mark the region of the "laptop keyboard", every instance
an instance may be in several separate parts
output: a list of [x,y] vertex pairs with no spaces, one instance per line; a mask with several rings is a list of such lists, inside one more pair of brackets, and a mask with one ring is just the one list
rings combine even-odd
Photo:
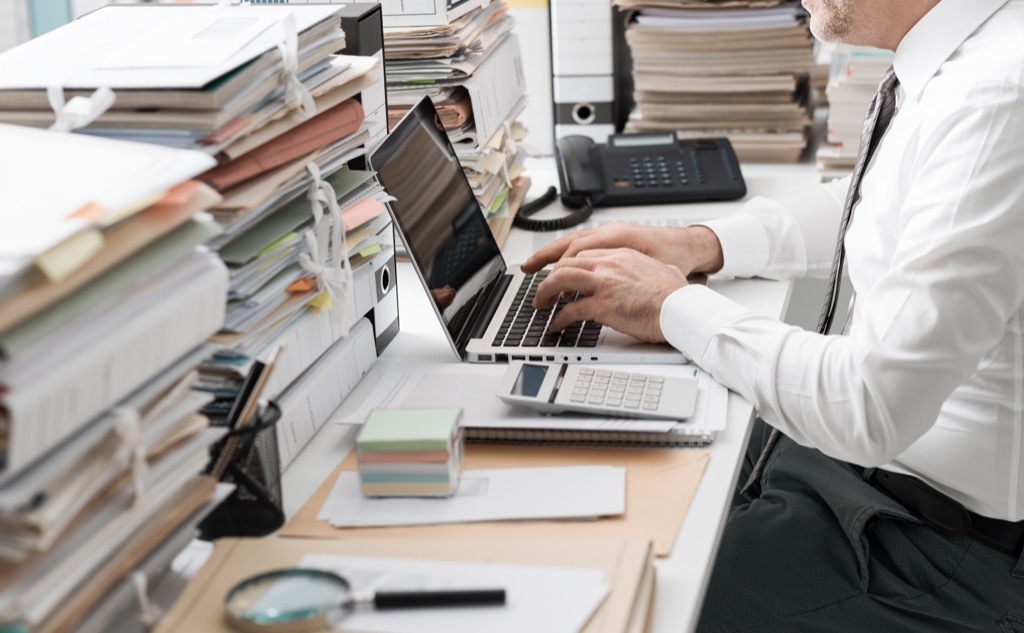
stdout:
[[547,327],[552,317],[567,304],[580,296],[578,293],[571,297],[561,297],[554,307],[538,309],[531,307],[537,287],[546,277],[549,271],[543,270],[535,274],[526,276],[515,297],[514,301],[501,325],[492,345],[503,347],[596,347],[602,325],[593,321],[575,322],[566,327],[562,332],[548,332]]

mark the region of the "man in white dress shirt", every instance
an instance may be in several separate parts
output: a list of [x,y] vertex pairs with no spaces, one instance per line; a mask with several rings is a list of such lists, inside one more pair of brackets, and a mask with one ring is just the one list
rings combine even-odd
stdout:
[[[1024,0],[804,0],[813,33],[821,39],[895,50],[896,112],[866,168],[845,240],[847,268],[856,299],[844,334],[814,334],[753,313],[706,287],[686,282],[695,273],[778,278],[829,274],[849,178],[778,200],[754,198],[733,216],[682,229],[612,226],[568,236],[539,251],[523,266],[528,272],[558,261],[536,297],[540,306],[567,289],[588,295],[562,310],[554,327],[589,318],[650,341],[669,341],[724,384],[754,403],[764,421],[783,432],[745,503],[737,503],[728,521],[703,610],[700,631],[957,631],[1024,632],[1024,233]],[[756,427],[748,467],[759,454],[767,432]]]

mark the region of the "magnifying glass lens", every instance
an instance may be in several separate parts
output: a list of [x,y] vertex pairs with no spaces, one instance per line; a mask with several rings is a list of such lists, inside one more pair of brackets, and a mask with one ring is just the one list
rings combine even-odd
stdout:
[[254,631],[305,630],[305,627],[295,627],[298,623],[309,622],[311,628],[322,628],[327,612],[338,609],[348,602],[350,587],[344,579],[331,573],[310,569],[297,569],[272,572],[254,577],[238,585],[228,594],[225,605],[229,616],[237,628]]

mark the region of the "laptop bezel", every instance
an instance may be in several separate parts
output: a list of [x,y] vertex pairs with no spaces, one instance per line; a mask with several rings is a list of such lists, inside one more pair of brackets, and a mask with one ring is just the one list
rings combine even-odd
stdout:
[[[462,173],[461,182],[466,195],[477,210],[480,221],[485,223],[485,239],[491,240],[500,266],[494,279],[482,289],[465,327],[461,332],[460,340],[456,340],[442,311],[432,299],[429,284],[423,272],[424,268],[414,249],[409,247],[407,227],[390,202],[385,204],[406,247],[406,251],[421,285],[426,293],[428,301],[438,320],[451,347],[462,360],[468,360],[468,347],[471,341],[478,337],[475,332],[483,333],[490,324],[494,314],[494,308],[481,316],[480,311],[489,305],[495,307],[500,303],[492,299],[496,292],[504,293],[508,286],[506,282],[509,275],[509,267],[486,221],[481,208],[464,173]],[[398,132],[412,120],[416,121],[413,125],[420,126],[419,120],[432,121],[437,113],[432,101],[428,96],[424,96],[403,116],[377,148],[367,156],[367,164],[376,174],[377,179],[386,191],[387,185],[380,176],[379,164],[384,164],[394,156],[396,144],[400,143]],[[447,134],[442,134],[447,150],[455,157],[455,152]],[[480,326],[474,330],[473,325]]]

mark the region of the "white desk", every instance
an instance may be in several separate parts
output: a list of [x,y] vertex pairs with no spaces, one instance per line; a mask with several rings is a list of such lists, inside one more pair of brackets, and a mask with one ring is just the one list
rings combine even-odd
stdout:
[[[694,630],[741,459],[749,436],[752,407],[736,394],[730,395],[727,431],[720,433],[711,446],[711,458],[670,558],[657,560],[657,593],[652,632],[662,633]],[[398,265],[401,332],[335,415],[342,418],[366,398],[376,381],[390,364],[415,361],[458,362],[433,313],[425,293],[408,263]],[[352,445],[351,428],[327,423],[283,475],[285,510],[291,518],[335,467]],[[711,286],[755,311],[778,318],[786,311],[791,283],[760,280],[712,280]],[[774,195],[818,182],[818,177],[812,166],[745,165],[743,169],[750,195]],[[680,217],[691,222],[732,212],[740,203],[716,203],[600,210],[594,213],[594,220],[615,219]],[[519,262],[532,251],[533,235],[514,229],[504,250],[509,263]],[[556,180],[551,161],[538,160],[529,165],[534,184],[529,197],[535,197]]]

